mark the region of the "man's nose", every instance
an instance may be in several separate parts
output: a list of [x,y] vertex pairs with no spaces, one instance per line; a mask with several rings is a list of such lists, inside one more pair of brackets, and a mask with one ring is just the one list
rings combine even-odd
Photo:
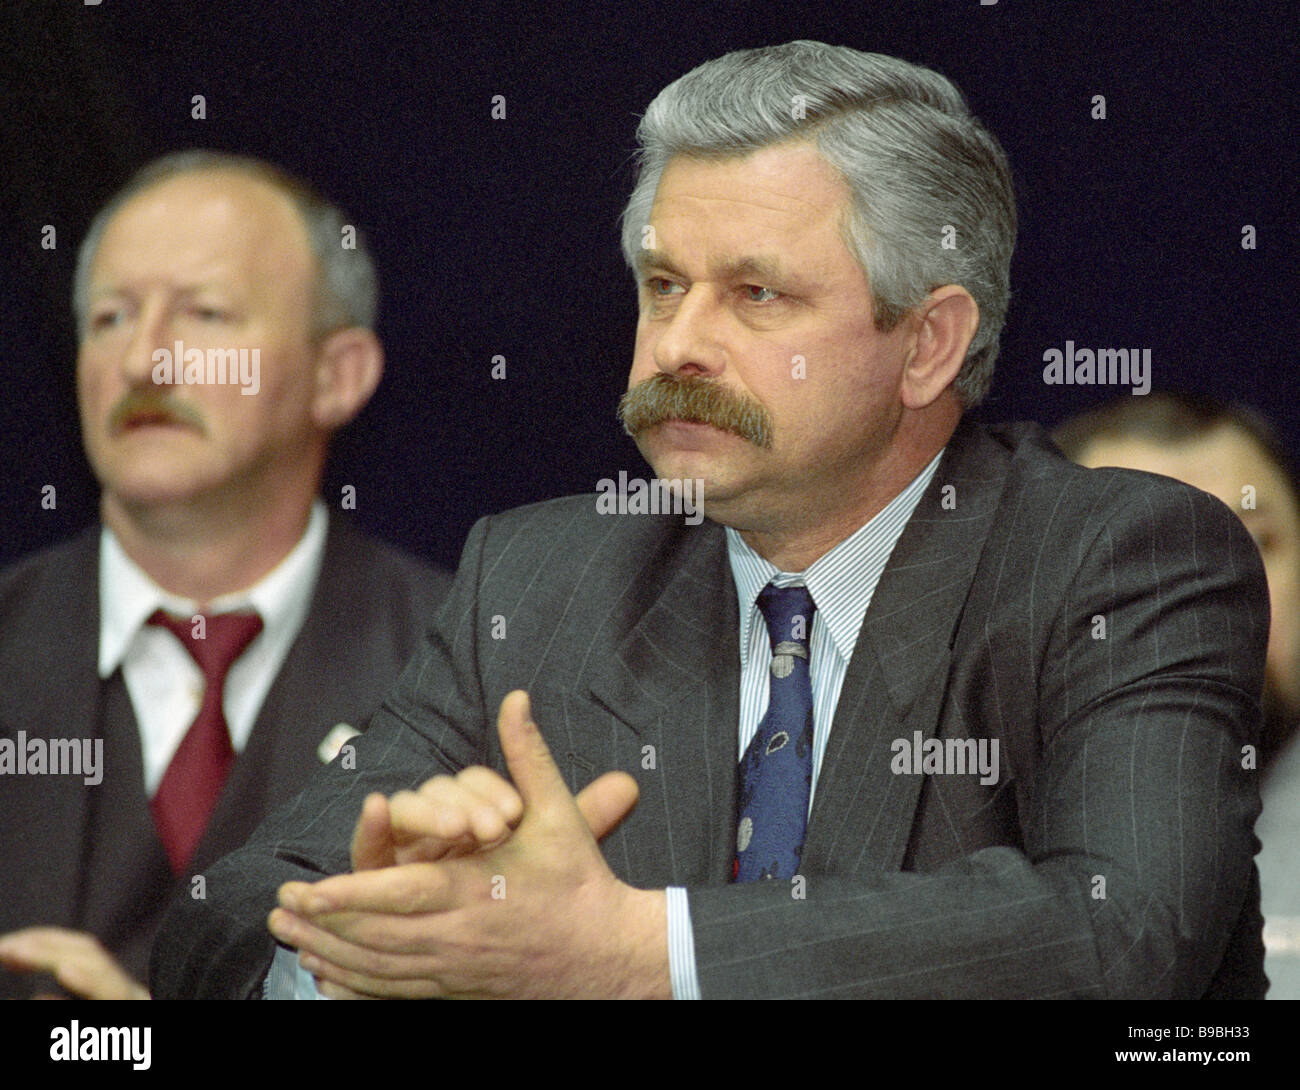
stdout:
[[661,371],[680,376],[696,375],[716,377],[725,369],[724,327],[726,316],[723,308],[713,292],[705,285],[695,284],[682,295],[674,313],[657,341],[654,352],[655,362]]
[[[154,370],[163,357],[154,358],[159,349],[165,349],[169,359],[175,348],[169,337],[166,309],[159,304],[146,304],[139,312],[131,328],[122,353],[120,366],[123,379],[131,386],[142,386],[154,383]],[[172,367],[159,372],[165,377],[183,365],[183,360],[172,359]]]

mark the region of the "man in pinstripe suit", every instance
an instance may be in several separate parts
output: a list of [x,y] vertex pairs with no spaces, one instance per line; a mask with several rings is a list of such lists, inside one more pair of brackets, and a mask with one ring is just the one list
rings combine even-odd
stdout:
[[[330,996],[1260,996],[1264,987],[1252,825],[1260,805],[1253,771],[1268,612],[1259,556],[1231,512],[1203,494],[1149,475],[1074,468],[1033,425],[985,430],[961,419],[987,390],[1006,303],[1015,214],[1006,159],[946,79],[894,59],[802,42],[711,61],[665,89],[641,122],[642,169],[625,217],[624,250],[639,280],[640,320],[623,420],[660,479],[696,481],[708,520],[603,513],[587,495],[485,518],[469,535],[453,594],[426,642],[355,749],[208,874],[208,901],[177,901],[153,957],[155,995],[251,996],[272,972]],[[791,879],[736,883],[738,760],[759,727],[775,666],[756,602],[766,585],[806,587],[815,609],[809,638],[813,785],[798,871]],[[952,765],[959,753],[997,755],[991,766]]]

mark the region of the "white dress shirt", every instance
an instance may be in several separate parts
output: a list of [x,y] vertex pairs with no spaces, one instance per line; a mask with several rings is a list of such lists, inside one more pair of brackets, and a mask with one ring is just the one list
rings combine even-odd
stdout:
[[[152,798],[170,762],[201,707],[204,685],[201,669],[180,640],[168,629],[144,623],[159,608],[183,618],[196,614],[199,603],[167,593],[127,556],[111,530],[102,528],[99,558],[100,633],[98,674],[106,680],[120,665],[140,732],[145,792]],[[244,750],[264,700],[306,618],[322,561],[328,521],[323,502],[314,501],[306,529],[299,543],[268,575],[246,590],[219,597],[206,605],[210,615],[254,608],[262,618],[264,628],[229,669],[223,695],[223,708],[235,753]]]

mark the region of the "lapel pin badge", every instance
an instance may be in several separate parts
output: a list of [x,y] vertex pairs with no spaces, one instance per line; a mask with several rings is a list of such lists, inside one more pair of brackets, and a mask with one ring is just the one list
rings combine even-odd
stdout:
[[349,724],[345,723],[338,723],[327,733],[318,746],[317,752],[321,762],[327,764],[333,761],[346,743],[352,738],[358,736],[361,732]]

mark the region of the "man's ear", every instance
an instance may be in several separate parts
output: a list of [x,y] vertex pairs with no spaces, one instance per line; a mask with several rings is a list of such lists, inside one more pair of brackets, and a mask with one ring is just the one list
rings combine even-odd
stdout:
[[382,345],[376,335],[367,328],[351,327],[329,333],[318,349],[315,367],[316,388],[312,404],[313,421],[320,427],[332,431],[351,421],[365,406],[375,391],[382,375],[384,356]]
[[961,285],[944,285],[934,290],[913,314],[911,320],[918,324],[903,375],[902,402],[907,409],[920,410],[933,403],[956,379],[979,324],[978,306],[972,296]]

